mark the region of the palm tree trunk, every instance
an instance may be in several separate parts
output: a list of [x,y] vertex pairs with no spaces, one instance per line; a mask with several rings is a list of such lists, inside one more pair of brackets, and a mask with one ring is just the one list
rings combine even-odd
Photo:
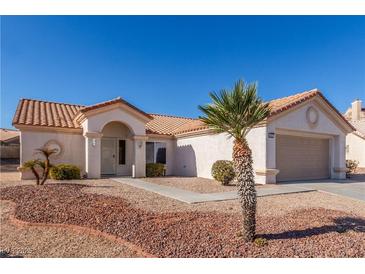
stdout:
[[36,179],[36,185],[39,185],[40,181],[40,178],[38,173],[34,167],[31,167],[31,170]]
[[44,171],[43,170],[43,175],[41,180],[40,185],[44,185],[44,184],[46,181],[48,177],[49,173],[49,168],[50,164],[49,159],[50,158],[46,157]]
[[238,186],[238,190],[239,200],[242,208],[243,222],[243,229],[242,233],[244,241],[248,242],[252,242],[255,238],[256,218],[256,194],[252,164],[252,153],[248,145],[246,140],[235,140],[233,148],[233,160],[234,168],[236,176],[235,179]]

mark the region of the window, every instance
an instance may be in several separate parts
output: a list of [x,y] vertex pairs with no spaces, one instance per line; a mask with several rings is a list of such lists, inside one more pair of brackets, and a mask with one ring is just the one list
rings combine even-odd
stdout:
[[126,163],[126,141],[124,140],[119,140],[119,165],[125,165]]
[[146,142],[146,163],[154,163],[154,143],[152,142]]
[[161,142],[146,142],[146,162],[149,163],[159,163],[166,164],[166,144]]
[[161,147],[157,149],[156,158],[156,163],[159,163],[166,164],[166,149],[165,147]]

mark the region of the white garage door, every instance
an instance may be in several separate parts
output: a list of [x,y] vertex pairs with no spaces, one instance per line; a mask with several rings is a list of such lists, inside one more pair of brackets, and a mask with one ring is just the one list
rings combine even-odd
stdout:
[[276,164],[279,171],[277,177],[277,181],[303,180],[320,179],[330,178],[329,169],[329,143],[328,139],[322,139],[282,135],[276,135]]

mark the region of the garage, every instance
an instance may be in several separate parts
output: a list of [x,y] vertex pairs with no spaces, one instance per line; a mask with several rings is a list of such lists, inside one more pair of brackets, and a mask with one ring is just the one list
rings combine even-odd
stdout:
[[276,140],[276,164],[279,171],[277,175],[277,181],[305,180],[322,179],[330,178],[330,168],[329,145],[329,139],[319,138],[312,138],[299,136],[283,135],[277,135]]

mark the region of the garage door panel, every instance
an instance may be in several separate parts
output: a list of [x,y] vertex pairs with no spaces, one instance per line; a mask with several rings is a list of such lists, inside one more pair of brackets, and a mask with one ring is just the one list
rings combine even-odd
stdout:
[[322,139],[283,135],[277,135],[276,146],[276,163],[277,167],[280,171],[277,176],[277,181],[301,180],[320,179],[329,178],[329,143],[328,139]]

